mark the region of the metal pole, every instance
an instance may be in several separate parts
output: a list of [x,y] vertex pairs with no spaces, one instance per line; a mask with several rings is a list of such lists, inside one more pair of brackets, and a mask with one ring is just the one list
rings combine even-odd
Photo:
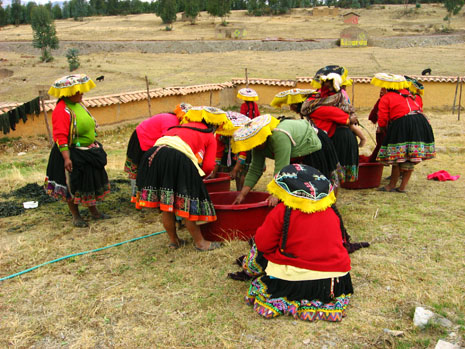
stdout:
[[48,119],[47,111],[46,110],[44,100],[44,95],[45,91],[39,91],[39,96],[42,107],[42,108],[44,115],[45,123],[48,135],[49,142],[52,147],[54,145],[52,134],[49,126]]
[[145,75],[146,84],[147,94],[148,105],[149,117],[153,116],[152,115],[151,110],[151,103],[149,89],[149,83],[147,75]]

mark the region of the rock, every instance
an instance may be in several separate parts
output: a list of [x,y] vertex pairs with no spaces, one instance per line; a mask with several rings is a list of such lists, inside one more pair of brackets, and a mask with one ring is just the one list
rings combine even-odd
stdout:
[[404,332],[402,331],[395,330],[391,330],[386,328],[385,327],[383,331],[388,334],[394,337],[402,337],[404,336]]
[[433,323],[440,326],[444,327],[449,328],[453,326],[453,323],[449,320],[446,318],[438,316],[435,316],[432,320]]
[[310,339],[306,339],[304,340],[303,341],[304,346],[305,345],[309,345],[311,341]]
[[434,316],[433,312],[422,307],[416,307],[413,320],[415,326],[421,328],[425,327],[429,320]]
[[16,154],[18,155],[16,156],[18,156],[26,155],[26,152],[20,152]]
[[435,349],[460,349],[460,347],[459,346],[442,340],[438,340],[437,345],[436,343]]

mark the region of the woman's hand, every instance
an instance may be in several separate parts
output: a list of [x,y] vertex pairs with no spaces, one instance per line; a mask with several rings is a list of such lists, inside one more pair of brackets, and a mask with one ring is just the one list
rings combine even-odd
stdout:
[[65,150],[61,153],[64,160],[64,167],[66,171],[71,172],[72,172],[73,168],[73,165],[71,159],[70,160],[69,150]]
[[242,165],[238,162],[236,162],[236,164],[229,174],[231,178],[232,179],[236,179],[239,172],[240,172]]
[[241,204],[245,197],[245,196],[241,191],[237,196],[233,202],[233,205],[240,204]]
[[268,206],[273,207],[274,207],[278,204],[279,200],[278,198],[272,195],[271,195],[265,200],[268,202]]
[[66,170],[71,173],[73,169],[73,165],[71,159],[70,160],[69,158],[64,160],[64,166],[65,170]]
[[350,124],[358,124],[358,118],[354,115],[353,115],[349,117]]

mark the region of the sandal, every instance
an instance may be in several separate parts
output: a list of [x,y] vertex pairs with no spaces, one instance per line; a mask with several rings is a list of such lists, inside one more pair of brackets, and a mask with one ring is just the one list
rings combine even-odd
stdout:
[[390,191],[400,193],[402,193],[406,194],[408,192],[404,190],[399,189],[401,188],[396,188]]
[[206,249],[202,249],[196,246],[195,245],[196,250],[203,252],[207,251],[211,251],[219,248],[222,247],[222,243],[218,242],[211,242],[209,247]]
[[186,245],[187,244],[185,240],[181,239],[178,239],[178,243],[177,244],[175,243],[171,243],[168,245],[168,249],[169,248],[173,250],[175,250]]
[[77,219],[73,219],[73,226],[76,227],[82,228],[90,226],[88,224],[88,223],[81,218]]
[[383,187],[380,187],[376,189],[376,191],[385,192],[392,192],[396,190],[395,188],[390,190],[386,189],[383,185]]

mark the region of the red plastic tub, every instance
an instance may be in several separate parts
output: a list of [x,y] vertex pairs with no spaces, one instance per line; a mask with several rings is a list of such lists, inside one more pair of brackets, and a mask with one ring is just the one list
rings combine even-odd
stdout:
[[243,240],[247,240],[254,236],[256,230],[263,222],[268,213],[272,209],[265,200],[270,194],[263,192],[249,192],[242,203],[237,205],[232,204],[239,192],[215,192],[210,194],[213,203],[216,211],[217,221],[205,224],[200,226],[203,235],[205,239],[212,241],[235,240],[233,239]]
[[209,179],[204,179],[203,182],[205,183],[207,190],[209,193],[218,192],[229,191],[230,189],[230,177],[229,173],[218,172],[215,178]]
[[381,180],[383,172],[384,165],[376,162],[359,162],[359,171],[358,180],[354,182],[342,183],[340,187],[347,189],[362,189],[375,188],[379,187]]

